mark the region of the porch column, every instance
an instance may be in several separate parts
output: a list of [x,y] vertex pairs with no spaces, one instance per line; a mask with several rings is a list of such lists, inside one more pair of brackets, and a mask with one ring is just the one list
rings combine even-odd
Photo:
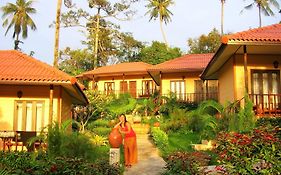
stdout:
[[52,85],[50,85],[50,90],[49,105],[49,124],[53,123],[52,122],[53,116],[53,94],[54,86]]
[[159,75],[159,80],[160,78],[159,82],[160,86],[159,84],[159,95],[162,96],[162,73],[160,70]]
[[125,93],[125,87],[124,83],[125,79],[125,74],[123,73],[122,77],[123,81],[122,86],[122,93]]
[[247,49],[246,45],[243,46],[244,56],[244,72],[245,86],[246,93],[248,94],[249,90],[248,92],[248,77],[247,62],[248,58]]
[[209,100],[209,91],[208,86],[209,88],[208,80],[206,80],[206,99],[204,100]]

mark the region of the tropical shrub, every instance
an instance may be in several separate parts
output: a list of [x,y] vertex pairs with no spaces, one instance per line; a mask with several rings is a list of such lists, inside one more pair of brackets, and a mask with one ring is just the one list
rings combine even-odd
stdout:
[[215,138],[217,131],[217,121],[215,117],[214,116],[215,113],[222,110],[222,109],[221,105],[214,101],[210,100],[209,101],[205,101],[201,103],[197,109],[192,111],[188,113],[188,119],[187,123],[189,130],[190,130],[196,133],[200,134],[202,139],[211,139]]
[[227,104],[223,109],[220,114],[220,117],[218,118],[219,130],[222,131],[231,131],[244,133],[242,132],[248,132],[252,131],[255,126],[256,120],[256,118],[253,111],[253,104],[249,98],[246,94],[243,99],[244,99],[244,103],[245,102],[243,107],[240,106],[240,100]]
[[114,98],[106,107],[106,109],[110,112],[112,117],[116,117],[118,115],[125,113],[130,113],[134,110],[137,103],[136,99],[131,97],[131,95],[127,93],[123,94],[120,94],[118,98]]
[[152,127],[151,130],[151,135],[154,142],[156,146],[162,150],[164,150],[168,145],[168,135],[158,127]]
[[274,127],[278,127],[281,128],[281,117],[268,117],[266,118],[259,118],[257,121],[256,125],[259,126],[264,126],[269,125]]
[[187,130],[187,124],[188,120],[187,115],[187,111],[183,109],[177,108],[173,108],[169,115],[169,119],[166,119],[161,125],[161,129],[166,132],[168,133],[171,132],[176,132],[180,130],[186,128]]
[[168,117],[171,112],[175,109],[183,109],[187,111],[194,110],[198,107],[198,105],[197,103],[187,102],[179,102],[177,99],[176,94],[172,93],[170,93],[170,97],[161,97],[162,101],[165,101],[165,103],[164,103],[160,106],[159,111],[164,117]]
[[276,136],[276,132],[279,132],[280,128],[260,127],[255,129],[254,129],[252,133],[243,134],[235,132],[227,133],[223,132],[218,135],[217,141],[219,146],[216,149],[217,154],[218,152],[219,163],[224,164],[230,174],[279,174],[281,171],[281,143],[280,139]]
[[98,175],[118,175],[121,173],[119,167],[109,165],[108,161],[101,159],[94,163],[86,160],[82,158],[78,158],[76,157],[72,158],[63,156],[59,156],[51,159],[46,154],[41,152],[37,153],[23,152],[0,152],[0,167],[10,174],[32,175],[45,174],[82,174],[89,175],[93,174]]
[[84,132],[85,128],[89,122],[102,118],[110,117],[109,112],[106,107],[109,103],[110,104],[113,99],[113,96],[107,96],[103,94],[101,94],[97,91],[89,90],[90,91],[85,91],[85,93],[90,103],[86,106],[75,106],[73,112],[73,117],[76,122],[73,128],[78,130]]
[[172,154],[169,156],[168,157],[166,161],[166,171],[162,174],[167,175],[175,174],[182,175],[191,175],[198,174],[200,170],[199,171],[199,167],[208,165],[209,162],[211,158],[210,157],[207,153],[203,152],[195,151],[197,152],[176,152]]

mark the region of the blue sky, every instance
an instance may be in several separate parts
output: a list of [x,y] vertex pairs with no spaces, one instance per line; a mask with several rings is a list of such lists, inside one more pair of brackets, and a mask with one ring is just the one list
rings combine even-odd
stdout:
[[[220,9],[221,7],[220,0],[204,0],[206,2],[189,0],[175,0],[175,4],[170,8],[173,13],[172,22],[165,26],[164,27],[169,44],[174,47],[178,47],[185,51],[187,50],[187,39],[197,37],[202,34],[207,34],[214,28],[220,29]],[[54,36],[54,28],[49,28],[49,25],[55,20],[56,6],[56,0],[36,0],[34,6],[37,10],[37,14],[32,16],[37,26],[37,31],[29,31],[29,35],[28,38],[23,40],[24,44],[20,45],[22,51],[29,54],[31,50],[35,52],[34,57],[49,64],[52,64],[53,58]],[[225,9],[225,25],[224,30],[226,33],[231,32],[237,32],[258,27],[258,12],[257,8],[240,13],[244,6],[250,4],[254,0],[226,0]],[[163,41],[158,21],[154,21],[148,22],[149,17],[144,15],[146,11],[145,6],[148,1],[142,0],[140,2],[135,4],[133,8],[138,11],[133,20],[124,22],[119,22],[122,31],[127,32],[131,32],[136,39],[145,42],[149,43],[154,40]],[[60,50],[68,46],[74,49],[83,48],[84,46],[80,43],[84,38],[83,34],[79,31],[82,28],[62,28],[60,36]],[[4,35],[6,30],[0,25],[0,50],[13,49],[12,30],[6,36]],[[270,25],[281,21],[281,14],[275,9],[276,15],[272,17],[268,17],[262,16],[263,26]],[[87,0],[71,0],[78,6],[88,9]],[[0,6],[2,6],[9,2],[15,3],[15,0],[0,0]],[[66,7],[62,7],[62,11],[67,11]],[[0,20],[2,25],[3,20]],[[280,0],[277,1],[281,4]],[[2,17],[2,11],[0,14]],[[92,9],[90,11],[94,12]]]

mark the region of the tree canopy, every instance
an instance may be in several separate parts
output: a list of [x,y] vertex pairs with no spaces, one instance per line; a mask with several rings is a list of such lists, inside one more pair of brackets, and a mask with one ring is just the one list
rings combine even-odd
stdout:
[[7,5],[0,8],[3,13],[2,18],[4,18],[3,24],[3,27],[7,27],[5,34],[5,36],[12,27],[14,28],[13,34],[13,38],[15,38],[15,49],[18,49],[19,39],[20,32],[22,34],[22,38],[27,38],[28,36],[28,28],[29,26],[32,30],[36,30],[36,26],[30,15],[36,13],[36,9],[32,7],[34,1],[32,0],[24,1],[26,0],[17,0],[15,4],[11,3],[7,3]]
[[179,57],[182,55],[180,48],[174,47],[176,48],[173,48],[167,47],[165,43],[162,43],[157,41],[153,41],[151,45],[152,46],[147,46],[141,49],[140,53],[137,55],[136,60],[129,60],[132,61],[140,61],[155,65],[174,58]]
[[146,14],[149,14],[150,18],[149,20],[150,22],[153,18],[155,20],[159,18],[160,23],[160,27],[163,38],[166,45],[168,46],[168,42],[167,41],[166,36],[163,29],[163,22],[166,24],[171,21],[171,16],[174,14],[167,8],[174,4],[173,0],[148,0],[149,2],[146,6],[147,9],[148,7],[148,12],[147,10]]
[[208,35],[203,34],[197,38],[189,38],[187,42],[189,49],[188,53],[192,54],[209,53],[214,53],[220,45],[221,42],[220,41],[221,36],[218,31],[218,30],[214,28]]

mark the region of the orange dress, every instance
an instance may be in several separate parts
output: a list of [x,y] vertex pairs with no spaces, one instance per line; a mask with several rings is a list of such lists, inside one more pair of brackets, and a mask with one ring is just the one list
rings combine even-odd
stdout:
[[[137,146],[136,135],[133,129],[131,128],[129,133],[126,133],[124,137],[124,148],[125,164],[126,166],[131,165],[137,163]],[[126,124],[124,128],[122,126],[121,129],[122,131],[127,132],[130,130]]]

